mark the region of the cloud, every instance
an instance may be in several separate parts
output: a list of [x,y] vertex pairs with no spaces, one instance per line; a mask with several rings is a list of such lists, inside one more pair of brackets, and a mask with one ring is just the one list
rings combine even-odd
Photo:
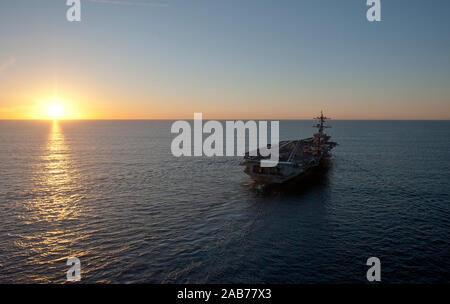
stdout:
[[130,1],[112,0],[87,0],[90,2],[100,3],[113,4],[119,5],[136,6],[142,6],[161,7],[165,7],[169,6],[165,3],[161,2],[140,2]]
[[16,63],[16,58],[17,57],[13,56],[11,57],[0,65],[0,73],[3,72]]

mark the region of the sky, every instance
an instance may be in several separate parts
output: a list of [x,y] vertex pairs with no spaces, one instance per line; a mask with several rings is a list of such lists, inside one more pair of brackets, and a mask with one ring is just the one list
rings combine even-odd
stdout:
[[381,22],[368,22],[366,18],[366,0],[125,0],[81,0],[81,22],[68,22],[66,18],[66,0],[0,0],[0,119],[48,119],[48,106],[52,104],[62,105],[65,119],[193,119],[193,112],[202,112],[205,119],[310,119],[322,110],[334,119],[450,119],[450,0],[381,0]]

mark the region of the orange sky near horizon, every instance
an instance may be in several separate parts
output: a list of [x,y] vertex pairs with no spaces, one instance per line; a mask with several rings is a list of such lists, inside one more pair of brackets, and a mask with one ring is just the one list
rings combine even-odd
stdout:
[[[175,92],[163,94],[157,91],[134,92],[128,96],[120,88],[99,83],[93,85],[88,81],[82,81],[83,75],[65,75],[59,79],[49,72],[50,76],[38,76],[34,73],[22,73],[15,75],[20,81],[14,81],[14,77],[7,79],[7,72],[16,73],[11,66],[11,71],[0,72],[0,93],[0,119],[53,119],[48,112],[49,105],[58,104],[64,109],[61,119],[193,119],[193,112],[202,112],[204,119],[311,119],[321,111],[334,119],[364,119],[375,120],[379,119],[422,120],[450,120],[450,102],[446,103],[444,97],[440,100],[422,102],[428,98],[426,94],[413,96],[406,94],[400,95],[387,91],[383,94],[366,97],[364,90],[358,90],[348,93],[338,90],[334,95],[318,90],[312,94],[310,90],[304,93],[299,91],[298,97],[280,94],[279,99],[258,94],[257,89],[249,90],[243,94],[228,92],[221,95],[196,93],[184,96]],[[405,108],[405,98],[408,104]],[[61,82],[64,78],[68,82]]]
[[60,119],[193,119],[193,112],[202,112],[204,119],[311,119],[323,110],[326,115],[334,119],[371,120],[449,120],[450,106],[443,107],[439,110],[438,105],[430,108],[430,102],[424,103],[419,98],[410,100],[408,108],[404,108],[404,103],[392,101],[386,110],[385,102],[367,101],[362,102],[347,100],[345,107],[335,100],[327,100],[326,96],[311,96],[307,99],[296,101],[288,100],[258,103],[258,100],[232,100],[228,102],[223,98],[209,102],[205,99],[191,100],[186,97],[185,102],[181,100],[172,100],[162,97],[158,97],[133,101],[119,96],[115,97],[108,94],[82,94],[82,89],[64,91],[59,89],[57,94],[55,90],[37,91],[33,94],[9,95],[7,101],[0,99],[0,119],[39,119],[52,119],[47,108],[55,104],[64,108]]

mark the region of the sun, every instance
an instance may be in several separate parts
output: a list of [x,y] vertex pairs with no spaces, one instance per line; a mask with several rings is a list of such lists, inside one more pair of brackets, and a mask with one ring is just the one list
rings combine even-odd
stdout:
[[[66,97],[52,96],[45,97],[37,97],[34,99],[34,103],[30,108],[28,115],[29,119],[44,120],[51,120],[55,121],[60,120],[70,120],[83,119],[84,116],[80,110],[77,103]],[[1,112],[1,106],[0,108],[0,114]]]
[[50,117],[54,120],[60,119],[63,117],[64,109],[61,105],[57,104],[51,104],[47,106],[47,111]]

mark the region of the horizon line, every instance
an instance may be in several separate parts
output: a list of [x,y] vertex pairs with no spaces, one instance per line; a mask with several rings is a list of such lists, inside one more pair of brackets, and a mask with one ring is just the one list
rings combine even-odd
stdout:
[[[193,121],[193,118],[188,119],[184,118],[92,118],[70,119],[38,119],[22,118],[24,119],[16,118],[0,118],[0,121],[49,121],[47,122],[59,121],[63,122],[64,121],[171,121],[178,120]],[[436,119],[422,118],[409,119],[399,118],[377,118],[373,119],[359,118],[330,118],[326,120],[337,121],[450,121],[450,118],[441,119],[441,118]],[[205,118],[201,120],[213,120],[224,121],[222,120],[236,121],[240,120],[245,121],[254,120],[259,121],[263,120],[270,121],[306,121],[317,120],[313,118],[309,119],[303,118],[299,119],[289,118],[278,119],[274,118],[214,118],[211,119]]]

